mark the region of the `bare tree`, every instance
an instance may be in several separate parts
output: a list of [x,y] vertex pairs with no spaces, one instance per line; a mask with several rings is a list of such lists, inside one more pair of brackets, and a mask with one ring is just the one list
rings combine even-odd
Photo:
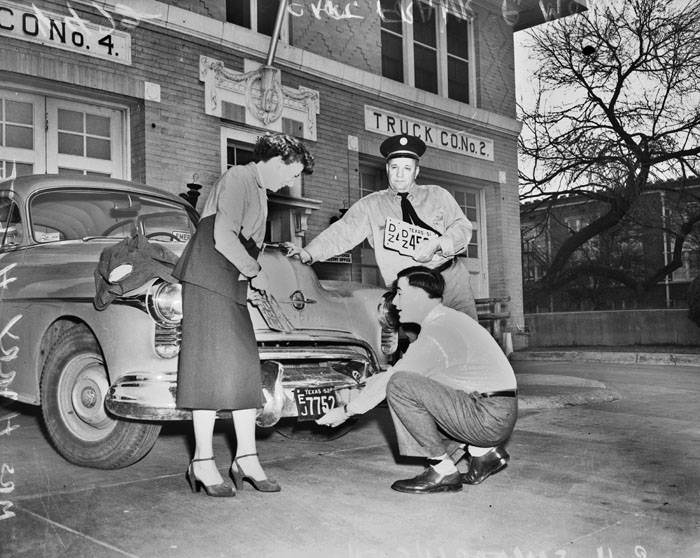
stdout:
[[[699,200],[688,182],[697,184],[700,166],[700,3],[696,0],[589,0],[587,12],[556,21],[530,33],[534,56],[540,64],[533,77],[538,87],[533,108],[518,107],[524,126],[519,145],[524,162],[520,170],[521,200],[533,208],[549,206],[566,194],[597,201],[604,210],[586,226],[570,234],[552,256],[538,286],[551,292],[581,277],[606,278],[642,293],[682,265],[681,255],[684,243],[700,220],[700,211],[678,211],[675,219],[660,224],[673,243],[672,257],[656,269],[644,269],[612,259],[575,257],[591,242],[627,227],[645,226],[642,200],[646,192],[668,188],[676,199]],[[554,107],[551,100],[556,93],[561,100]]]

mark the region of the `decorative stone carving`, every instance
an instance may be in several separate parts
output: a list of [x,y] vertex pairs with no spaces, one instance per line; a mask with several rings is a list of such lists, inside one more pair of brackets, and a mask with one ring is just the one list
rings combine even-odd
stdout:
[[[220,60],[200,56],[200,79],[205,85],[205,113],[215,116],[222,116],[222,100],[245,107],[245,123],[264,127],[274,131],[282,131],[282,116],[303,123],[303,135],[305,139],[316,140],[316,116],[319,112],[319,95],[318,91],[301,86],[296,89],[281,85],[281,71],[277,68],[264,65],[250,71],[242,73],[226,68]],[[246,61],[248,66],[253,63]]]

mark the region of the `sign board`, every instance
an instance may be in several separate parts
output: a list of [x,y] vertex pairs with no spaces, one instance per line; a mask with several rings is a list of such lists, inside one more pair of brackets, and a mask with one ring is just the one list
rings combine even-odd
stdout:
[[407,134],[416,136],[422,139],[428,147],[432,147],[488,161],[494,161],[494,147],[493,140],[485,138],[454,129],[448,128],[368,105],[365,105],[365,129],[374,132],[388,136]]
[[74,11],[72,16],[55,14],[36,7],[32,4],[28,5],[17,4],[0,0],[0,35],[77,53],[127,65],[131,65],[131,37],[129,33],[117,30],[110,26],[97,25],[77,16]]

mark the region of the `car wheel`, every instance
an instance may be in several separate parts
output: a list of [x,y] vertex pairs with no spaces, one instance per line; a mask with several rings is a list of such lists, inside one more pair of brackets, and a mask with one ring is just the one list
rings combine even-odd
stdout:
[[43,367],[41,382],[42,411],[45,426],[52,443],[60,454],[69,461],[77,465],[106,469],[115,469],[131,465],[146,455],[154,445],[160,431],[160,425],[112,418],[105,409],[104,401],[109,385],[108,377],[99,345],[90,331],[82,325],[75,325],[65,331],[50,348]]

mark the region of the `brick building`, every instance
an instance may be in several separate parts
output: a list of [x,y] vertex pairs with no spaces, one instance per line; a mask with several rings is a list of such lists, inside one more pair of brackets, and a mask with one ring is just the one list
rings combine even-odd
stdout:
[[[271,0],[71,1],[36,0],[32,2],[0,0],[0,173],[4,175],[36,173],[96,173],[143,182],[175,192],[184,192],[188,183],[201,183],[203,195],[228,165],[248,162],[255,137],[266,130],[286,131],[304,139],[317,158],[315,173],[271,200],[269,240],[305,243],[328,225],[329,221],[365,193],[386,186],[378,148],[384,137],[407,130],[422,136],[430,146],[422,162],[421,180],[448,187],[476,228],[469,254],[473,287],[478,296],[511,296],[514,320],[522,324],[522,291],[516,141],[521,126],[515,118],[512,32],[543,21],[542,7],[562,3],[529,0],[359,1],[343,3],[319,0],[290,2],[282,21],[280,41],[271,49],[277,3]],[[361,247],[335,262],[318,266],[321,276],[378,282],[371,251]],[[259,70],[267,61],[275,70]]]

